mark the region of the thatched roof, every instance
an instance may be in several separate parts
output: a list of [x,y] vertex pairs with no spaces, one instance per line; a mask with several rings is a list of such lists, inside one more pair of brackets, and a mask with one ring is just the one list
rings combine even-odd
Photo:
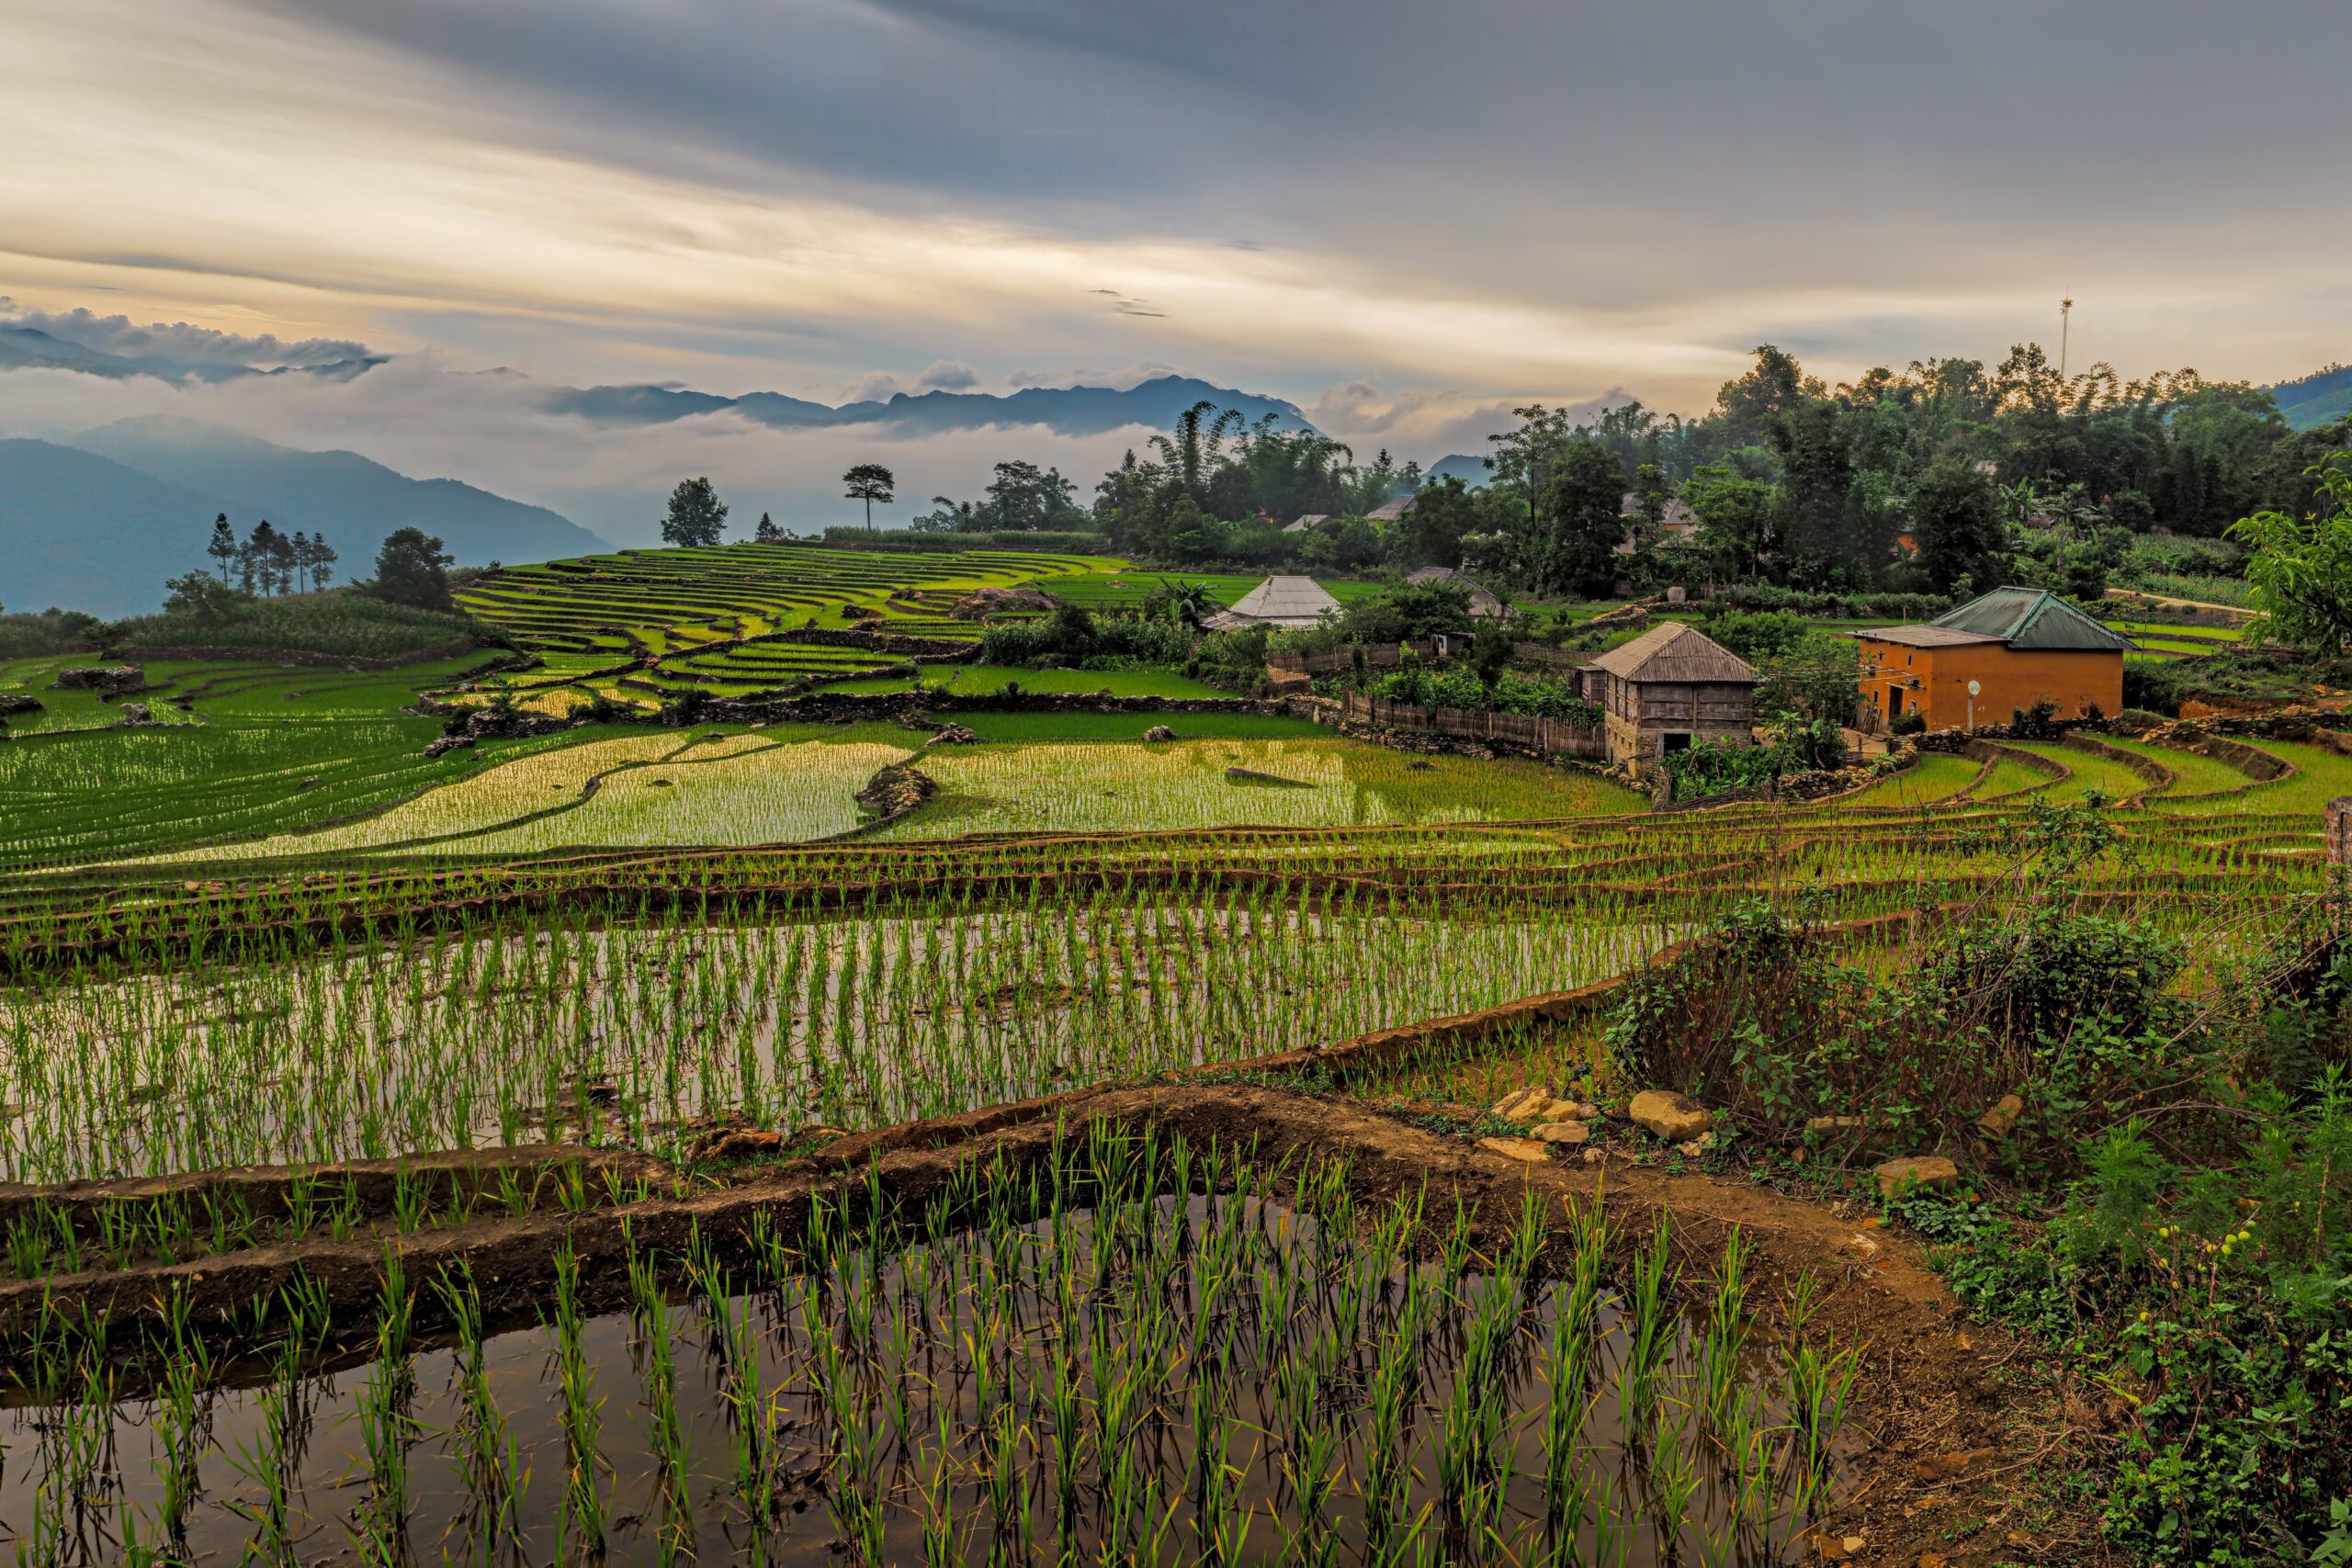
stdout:
[[1506,615],[1507,607],[1499,598],[1457,569],[1430,566],[1419,569],[1408,575],[1407,581],[1413,583],[1445,581],[1458,581],[1467,587],[1471,593],[1470,613],[1475,617],[1493,618]]
[[1338,602],[1308,576],[1285,575],[1270,577],[1231,606],[1230,614],[1256,622],[1295,627],[1314,626],[1325,612],[1339,609]]
[[1387,522],[1400,520],[1410,509],[1417,496],[1408,493],[1396,498],[1365,513],[1365,519],[1369,522]]
[[1301,533],[1310,531],[1317,525],[1329,520],[1330,514],[1316,513],[1302,515],[1291,523],[1283,531],[1286,533]]
[[1760,679],[1755,670],[1690,625],[1679,621],[1665,621],[1625,644],[1595,659],[1590,666],[1633,682],[1727,683],[1754,683]]

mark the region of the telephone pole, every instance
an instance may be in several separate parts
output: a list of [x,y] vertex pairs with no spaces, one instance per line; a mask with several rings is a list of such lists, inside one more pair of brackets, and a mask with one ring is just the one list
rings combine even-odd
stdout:
[[2073,303],[2072,299],[2062,299],[2062,349],[2060,371],[2063,383],[2066,373],[2071,307]]

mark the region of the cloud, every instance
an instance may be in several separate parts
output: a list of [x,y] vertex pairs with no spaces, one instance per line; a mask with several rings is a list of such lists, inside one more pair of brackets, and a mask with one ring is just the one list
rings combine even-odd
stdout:
[[[260,369],[312,367],[368,356],[367,344],[352,339],[313,338],[286,343],[271,333],[243,335],[183,322],[136,324],[126,315],[99,316],[84,307],[63,311],[33,309],[0,314],[0,326],[28,328],[105,353],[142,359],[155,359],[193,366],[240,367]],[[0,312],[12,311],[13,302],[0,297]]]
[[1004,384],[1015,389],[1031,387],[1102,387],[1124,391],[1148,380],[1187,374],[1177,367],[1158,361],[1140,361],[1114,369],[1073,367],[1056,368],[1018,367],[1005,374]]
[[981,385],[981,375],[974,367],[961,361],[939,360],[910,378],[888,372],[872,372],[852,382],[840,398],[842,402],[884,401],[898,394],[918,395],[933,390],[956,392],[974,390]]
[[1536,401],[1566,409],[1573,423],[1588,423],[1608,410],[1635,400],[1621,388],[1588,399],[1564,400],[1552,396],[1498,400],[1447,389],[1403,389],[1388,392],[1361,378],[1333,385],[1308,405],[1306,412],[1317,428],[1359,449],[1359,458],[1368,458],[1375,446],[1392,448],[1399,458],[1415,457],[1427,465],[1452,454],[1485,455],[1491,436],[1519,423],[1516,409]]
[[119,418],[175,414],[298,448],[354,450],[417,478],[454,478],[518,500],[551,507],[619,546],[656,544],[662,498],[682,476],[709,475],[744,524],[764,512],[804,533],[862,519],[862,508],[842,496],[838,477],[857,461],[881,461],[897,472],[899,504],[876,508],[876,522],[899,522],[927,508],[931,495],[978,496],[997,462],[1018,457],[1078,476],[1082,490],[1148,434],[1136,428],[1072,438],[1038,427],[997,427],[910,438],[874,425],[802,430],[775,428],[729,412],[647,426],[598,424],[547,412],[547,383],[523,375],[455,371],[430,354],[401,356],[347,383],[308,378],[257,378],[180,386],[151,378],[114,379],[51,369],[0,371],[0,435],[62,441]]

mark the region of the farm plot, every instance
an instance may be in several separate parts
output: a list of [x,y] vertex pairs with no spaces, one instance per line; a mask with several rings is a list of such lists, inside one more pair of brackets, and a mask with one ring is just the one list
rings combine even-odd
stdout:
[[1617,784],[1527,761],[1416,757],[1342,739],[1186,741],[1159,746],[1068,744],[992,745],[933,752],[922,766],[941,785],[941,796],[882,835],[894,840],[954,833],[1060,832],[1192,828],[1234,823],[1295,826],[1373,826],[1404,822],[1465,822],[1555,818],[1642,809],[1641,797]]
[[1117,697],[1143,696],[1218,699],[1231,698],[1233,694],[1168,671],[1104,671],[935,664],[923,667],[917,677],[874,677],[831,682],[815,689],[820,693],[879,694],[917,690],[959,696],[993,695],[1014,686],[1021,692],[1046,694],[1091,694],[1102,692]]
[[553,923],[512,938],[453,935],[410,949],[0,993],[0,1179],[47,1181],[468,1147],[583,1134],[673,1148],[705,1117],[741,1116],[756,1125],[865,1127],[1321,1042],[1617,974],[1676,933],[1634,914],[1611,923],[1594,911],[1465,896],[1444,919],[1358,907],[1352,893],[1290,896],[1266,888],[1210,902],[1098,885],[1091,895],[982,910],[947,894],[870,916],[722,927],[683,917],[609,929]]
[[[1091,610],[1114,610],[1138,607],[1149,595],[1167,589],[1200,586],[1221,605],[1230,606],[1263,581],[1265,576],[1151,571],[1090,570],[1035,579],[1024,585],[1044,589],[1064,602]],[[1317,577],[1315,581],[1342,604],[1378,593],[1383,586],[1375,581]]]

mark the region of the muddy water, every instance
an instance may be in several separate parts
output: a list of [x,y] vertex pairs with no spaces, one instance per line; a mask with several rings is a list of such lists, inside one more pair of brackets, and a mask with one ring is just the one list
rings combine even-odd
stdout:
[[1586,923],[1541,911],[1433,919],[1346,910],[1106,898],[1071,907],[750,925],[562,931],[201,974],[0,994],[0,1178],[38,1181],[395,1154],[580,1134],[562,1123],[593,1099],[609,1122],[598,1134],[657,1147],[662,1123],[729,1115],[783,1128],[815,1121],[850,1130],[1337,1038],[1604,977],[1679,933],[1671,927]]
[[[1200,1198],[1144,1204],[1104,1231],[1084,1213],[945,1236],[881,1258],[845,1251],[835,1269],[673,1302],[665,1335],[641,1311],[580,1323],[571,1362],[588,1372],[566,1403],[564,1333],[550,1323],[330,1371],[198,1394],[192,1422],[172,1418],[168,1400],[32,1405],[0,1413],[0,1534],[28,1562],[112,1563],[161,1546],[168,1562],[818,1562],[855,1560],[852,1536],[877,1540],[885,1562],[1202,1561],[1208,1529],[1242,1529],[1236,1561],[1760,1563],[1797,1560],[1799,1526],[1786,1485],[1767,1483],[1740,1518],[1724,1427],[1704,1419],[1700,1318],[1668,1312],[1656,1412],[1644,1416],[1625,1377],[1635,1312],[1611,1287],[1590,1319],[1574,1463],[1581,1510],[1566,1522],[1545,1502],[1548,1345],[1566,1289],[1469,1272],[1449,1283],[1431,1264],[1385,1269],[1376,1251],[1326,1242],[1311,1221],[1268,1201]],[[1371,1389],[1399,1343],[1413,1370],[1385,1510],[1367,1502],[1376,1450]],[[1484,1393],[1501,1418],[1474,1479],[1491,1506],[1447,1486],[1446,1434]],[[1763,1427],[1780,1422],[1781,1351],[1752,1342],[1732,1365]],[[1472,1318],[1489,1290],[1508,1292],[1498,1355],[1476,1370]],[[371,1393],[393,1386],[398,1451],[369,1438]],[[1231,1479],[1205,1514],[1199,1504],[1204,1432]],[[682,1461],[662,1459],[665,1346]],[[1136,1389],[1131,1416],[1106,1439],[1105,1390]],[[1692,1488],[1678,1529],[1663,1496],[1680,1472]],[[170,1523],[166,1480],[191,1483],[179,1525]],[[270,1475],[284,1479],[283,1536],[270,1526]],[[398,1510],[387,1504],[386,1469],[404,1476]],[[576,1465],[583,1409],[594,1461]],[[1436,1293],[1416,1319],[1408,1285]],[[1057,1384],[1075,1417],[1057,1427]],[[511,1442],[503,1464],[476,1457]]]

